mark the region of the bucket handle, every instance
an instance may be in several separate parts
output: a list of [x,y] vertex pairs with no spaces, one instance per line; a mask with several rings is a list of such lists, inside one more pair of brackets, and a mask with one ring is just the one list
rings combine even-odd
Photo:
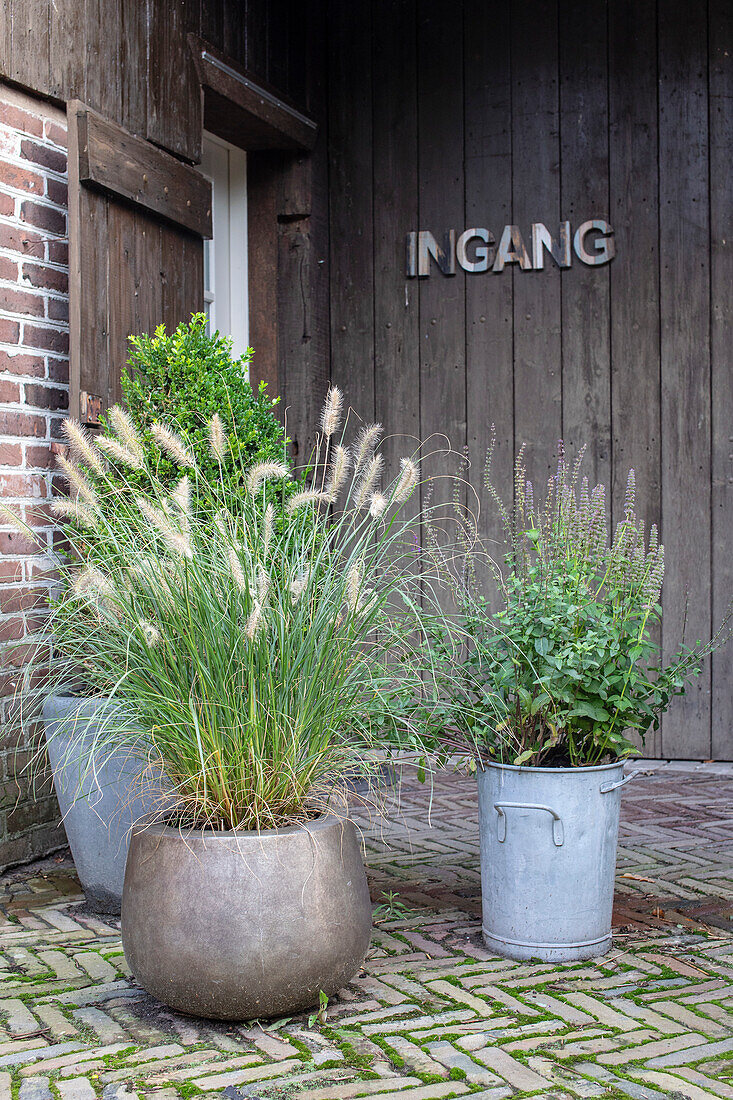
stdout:
[[606,794],[624,786],[637,776],[644,773],[640,770],[636,770],[618,781],[605,783],[600,786],[600,794]]
[[564,831],[562,822],[559,814],[549,806],[541,804],[532,804],[517,802],[500,802],[493,805],[498,814],[497,829],[497,838],[499,842],[504,842],[506,838],[507,823],[506,810],[511,809],[538,810],[549,813],[553,819],[553,838],[555,846],[560,847],[564,844]]

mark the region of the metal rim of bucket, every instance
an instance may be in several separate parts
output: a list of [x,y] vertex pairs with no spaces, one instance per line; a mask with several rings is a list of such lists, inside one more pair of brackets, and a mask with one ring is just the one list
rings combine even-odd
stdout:
[[483,761],[479,759],[478,764],[482,771],[488,768],[507,770],[518,772],[533,773],[556,774],[560,775],[565,774],[590,773],[609,770],[623,766],[628,762],[626,759],[618,760],[608,764],[585,766],[581,765],[559,768],[539,766],[507,764],[496,761]]

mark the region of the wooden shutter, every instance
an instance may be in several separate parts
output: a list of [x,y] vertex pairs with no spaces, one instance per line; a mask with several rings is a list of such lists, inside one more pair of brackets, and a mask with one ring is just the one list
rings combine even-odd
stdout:
[[69,169],[70,319],[70,412],[86,424],[95,425],[100,413],[120,398],[120,375],[128,358],[127,336],[151,331],[163,321],[169,329],[203,307],[203,238],[211,238],[211,186],[199,172],[74,100],[68,104]]

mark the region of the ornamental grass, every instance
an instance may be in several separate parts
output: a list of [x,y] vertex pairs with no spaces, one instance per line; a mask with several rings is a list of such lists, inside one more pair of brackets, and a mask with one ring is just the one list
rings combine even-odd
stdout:
[[[72,421],[65,426],[75,457],[64,464],[73,495],[56,503],[70,547],[51,621],[55,654],[55,685],[104,698],[96,741],[83,749],[83,766],[90,770],[105,753],[121,750],[136,764],[138,786],[149,786],[150,777],[162,777],[167,794],[160,814],[183,827],[257,831],[291,824],[321,812],[352,772],[376,767],[375,747],[418,745],[417,729],[392,700],[421,691],[420,623],[415,596],[413,521],[402,520],[399,510],[418,484],[418,464],[406,457],[394,482],[383,487],[378,425],[362,431],[353,453],[342,441],[342,394],[330,389],[307,485],[293,492],[291,470],[285,460],[256,463],[233,478],[230,466],[240,460],[216,414],[209,424],[211,455],[219,472],[214,492],[196,492],[200,471],[192,447],[167,424],[155,424],[153,435],[161,454],[178,465],[180,476],[172,488],[158,477],[156,459],[122,409],[111,410],[105,435],[93,439]],[[206,498],[225,502],[213,514],[200,506]],[[237,484],[237,500],[226,506],[228,484]],[[280,490],[280,509],[272,505]]]

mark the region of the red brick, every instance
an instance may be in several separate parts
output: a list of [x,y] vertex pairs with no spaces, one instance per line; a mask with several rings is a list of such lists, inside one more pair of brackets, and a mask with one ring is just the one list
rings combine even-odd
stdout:
[[48,606],[48,590],[43,588],[27,588],[11,586],[0,586],[0,611],[5,614],[17,614],[44,605]]
[[44,299],[33,293],[15,288],[0,287],[0,309],[16,313],[37,316],[43,316],[44,310]]
[[4,216],[12,216],[15,208],[15,201],[12,196],[2,192],[0,195],[0,213]]
[[10,344],[17,344],[19,337],[20,330],[18,322],[4,318],[0,318],[0,342]]
[[25,633],[25,624],[23,618],[11,618],[13,619],[0,620],[0,642],[4,642],[17,640],[23,637]]
[[22,453],[20,445],[2,442],[0,445],[0,465],[9,466],[19,466],[22,461]]
[[27,437],[45,438],[47,424],[45,416],[35,414],[28,414],[15,410],[0,410],[0,433],[9,435]]
[[8,583],[22,580],[22,562],[5,559],[5,560],[0,561],[0,582]]
[[23,109],[13,104],[0,101],[0,123],[29,135],[39,137],[43,136],[43,120]]
[[27,405],[59,411],[68,409],[68,392],[63,389],[35,384],[25,384],[25,400]]
[[[47,528],[56,524],[57,520],[52,510],[52,504],[35,499],[32,505],[26,505],[24,518],[27,525],[32,528]],[[44,496],[50,495],[50,491],[44,480],[43,485]],[[34,475],[39,478],[42,475]]]
[[13,531],[0,531],[0,554],[5,555],[22,556],[35,555],[46,552],[48,548],[46,540],[40,537],[32,539],[26,535]]
[[57,568],[35,561],[32,562],[28,562],[26,567],[29,581],[43,582],[53,582],[58,581],[59,577]]
[[44,255],[44,240],[43,236],[28,228],[6,223],[0,223],[0,248],[26,255],[31,255],[42,260]]
[[61,124],[54,122],[50,120],[46,120],[45,126],[46,136],[48,140],[65,149],[67,146],[67,128]]
[[43,647],[38,642],[34,643],[28,642],[13,648],[5,653],[5,664],[9,667],[21,668],[32,660],[40,665],[43,661],[47,663],[50,659],[50,652],[47,647]]
[[27,612],[24,617],[25,633],[26,637],[30,636],[40,631],[44,631],[48,629],[49,615],[48,610],[40,611]]
[[69,364],[68,360],[53,359],[49,357],[48,364],[48,372],[50,380],[62,383],[69,384]]
[[0,371],[7,372],[20,376],[45,377],[45,367],[43,358],[21,353],[10,355],[6,352],[0,350]]
[[26,448],[26,465],[30,468],[34,468],[51,469],[56,467],[55,457],[50,446],[29,445]]
[[68,266],[68,244],[64,241],[49,241],[49,246],[48,259],[52,262]]
[[69,338],[68,333],[45,327],[25,325],[23,342],[26,346],[46,349],[53,352],[64,354],[68,354],[69,346]]
[[42,479],[42,475],[29,473],[0,473],[0,495],[7,497],[26,498],[35,500],[45,498],[47,494],[46,484]]
[[50,659],[50,652],[47,646],[41,646],[38,642],[34,643],[28,642],[13,648],[7,651],[4,656],[4,662],[6,666],[16,668],[22,667],[32,660],[39,665],[43,662],[47,663]]
[[0,256],[0,278],[14,282],[18,282],[18,265],[17,261],[5,256]]
[[19,614],[48,603],[48,590],[44,588],[30,588],[10,585],[12,586],[0,586],[0,611],[5,614]]
[[72,548],[68,539],[64,533],[58,530],[55,530],[52,535],[52,545],[54,553],[59,554],[65,554],[70,552]]
[[69,306],[68,299],[64,298],[57,298],[49,297],[47,300],[47,315],[50,320],[65,322],[69,320]]
[[8,188],[41,196],[44,192],[44,176],[24,166],[15,165],[7,161],[0,161],[0,182]]
[[68,293],[68,273],[40,264],[25,262],[23,266],[22,275],[23,279],[29,281],[32,286],[64,293]]
[[58,150],[49,148],[29,139],[22,139],[21,144],[21,156],[24,158],[51,170],[61,173],[66,172],[67,160],[66,153]]
[[27,200],[22,203],[20,216],[22,221],[38,227],[59,236],[64,236],[66,232],[66,219],[64,214],[56,209]]
[[63,207],[68,206],[68,189],[67,184],[54,178],[48,177],[46,180],[46,196],[53,202]]
[[17,383],[7,380],[0,380],[0,402],[5,403],[18,403],[20,399],[20,389]]

